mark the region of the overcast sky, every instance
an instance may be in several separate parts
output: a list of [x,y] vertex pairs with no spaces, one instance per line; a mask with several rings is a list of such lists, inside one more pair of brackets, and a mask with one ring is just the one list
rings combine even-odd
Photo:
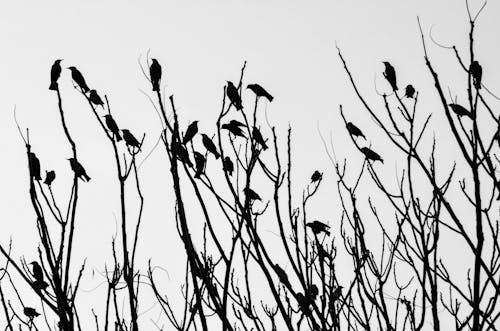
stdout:
[[[316,212],[333,224],[340,211],[329,208],[337,198],[334,175],[321,143],[318,128],[326,135],[333,134],[336,155],[341,159],[354,153],[337,110],[342,103],[349,118],[369,132],[373,132],[374,144],[382,153],[388,146],[353,94],[337,55],[335,43],[341,48],[368,99],[376,105],[382,104],[375,91],[388,91],[389,87],[382,76],[382,61],[390,61],[395,67],[402,86],[411,81],[421,93],[421,102],[428,110],[437,106],[429,75],[425,69],[416,17],[420,16],[426,36],[433,25],[433,36],[437,41],[464,49],[468,27],[464,1],[448,0],[425,0],[235,1],[1,1],[0,6],[0,38],[2,45],[0,68],[0,148],[3,152],[0,173],[5,177],[0,186],[0,198],[3,213],[0,240],[4,245],[12,235],[15,254],[25,254],[28,260],[35,257],[35,222],[29,202],[25,150],[13,120],[14,106],[21,126],[30,128],[32,144],[41,160],[43,169],[56,169],[61,183],[56,189],[62,197],[69,188],[62,184],[71,177],[66,159],[71,154],[60,125],[55,92],[48,91],[50,66],[56,58],[63,58],[62,66],[77,66],[92,87],[109,97],[114,113],[122,127],[127,127],[139,135],[146,133],[145,149],[149,151],[157,141],[160,128],[156,114],[141,89],[151,95],[150,86],[140,70],[138,59],[144,64],[147,51],[162,63],[166,93],[174,95],[183,126],[195,119],[200,119],[200,130],[213,133],[221,102],[222,90],[226,80],[237,81],[243,61],[247,61],[245,83],[259,82],[276,97],[267,107],[267,117],[282,135],[290,124],[294,130],[293,147],[296,160],[294,175],[299,183],[306,183],[315,168],[325,170],[325,186]],[[77,237],[88,245],[79,247],[75,252],[80,260],[89,255],[89,275],[93,269],[103,270],[102,253],[109,255],[110,239],[115,229],[114,214],[118,214],[117,187],[113,177],[114,165],[108,144],[84,101],[72,87],[69,71],[65,70],[59,82],[70,128],[79,148],[79,157],[93,181],[81,186],[80,224]],[[156,254],[157,261],[168,269],[174,263],[165,252],[181,246],[174,227],[172,196],[165,197],[160,189],[169,183],[165,153],[160,147],[142,166],[146,204],[144,228],[145,243],[140,248],[145,257]],[[485,71],[484,83],[489,86],[498,86],[500,76],[498,39],[500,4],[491,0],[479,23],[477,43],[478,55]],[[453,64],[453,54],[428,42],[431,57],[440,67],[445,85],[455,87],[454,95],[463,92],[452,83],[462,74]],[[89,290],[100,282],[87,274],[84,290]],[[442,148],[443,157],[450,160],[456,156],[454,148]],[[395,163],[386,162],[387,172],[394,175]],[[471,0],[471,7],[478,8],[481,2]],[[249,91],[242,96],[252,101]]]

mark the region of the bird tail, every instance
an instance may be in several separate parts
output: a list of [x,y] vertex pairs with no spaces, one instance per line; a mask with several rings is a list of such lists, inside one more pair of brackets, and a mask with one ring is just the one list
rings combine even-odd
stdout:
[[272,95],[268,94],[267,97],[270,102],[272,102],[274,98]]
[[219,159],[220,158],[220,154],[218,152],[214,154],[216,159]]
[[52,81],[49,87],[49,90],[56,90],[58,89],[58,85],[57,82],[53,81],[53,83]]
[[90,181],[91,178],[86,174],[83,174],[83,178],[84,178],[86,182]]
[[153,86],[152,90],[154,91],[158,91],[160,90],[159,87],[159,82],[153,82],[153,84],[152,82]]
[[267,150],[268,148],[267,144],[264,144],[263,147],[264,150]]
[[122,139],[121,135],[117,132],[115,135],[116,141],[118,142],[122,140]]

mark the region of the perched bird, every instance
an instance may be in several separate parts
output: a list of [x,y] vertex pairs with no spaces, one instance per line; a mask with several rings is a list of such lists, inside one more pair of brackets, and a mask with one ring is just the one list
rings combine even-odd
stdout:
[[43,271],[40,265],[37,261],[34,261],[29,264],[32,265],[33,275],[36,281],[43,281],[44,275],[43,276]]
[[314,234],[317,235],[323,232],[327,235],[330,235],[330,231],[327,229],[331,228],[326,224],[317,220],[314,221],[306,224],[306,226],[307,226],[311,229]]
[[414,87],[410,84],[406,86],[405,91],[405,97],[408,98],[413,98],[416,91],[415,91]]
[[[240,126],[233,124],[233,121],[231,121],[231,122],[223,124],[221,127],[223,129],[227,130],[232,134],[235,136],[239,136],[245,138],[246,138],[246,136]],[[235,122],[237,122],[236,120]]]
[[150,67],[150,77],[152,85],[152,90],[155,91],[159,91],[160,82],[162,74],[162,70],[161,66],[157,60],[157,59],[152,58],[152,63]]
[[116,140],[118,142],[122,140],[122,138],[120,134],[120,130],[112,115],[108,114],[106,114],[105,116],[104,114],[105,122],[107,127],[114,136],[114,137]]
[[466,116],[472,119],[472,113],[462,106],[458,104],[452,104],[449,104],[450,107],[456,115],[460,116],[458,117]]
[[77,85],[86,93],[90,90],[86,83],[84,78],[80,71],[75,67],[74,66],[71,66],[67,69],[71,70],[71,72],[72,78]]
[[318,294],[319,294],[319,290],[317,286],[314,284],[312,284],[308,289],[307,287],[306,294],[307,298],[312,302],[314,302],[315,301]]
[[393,90],[397,91],[398,89],[396,81],[396,75],[394,67],[388,62],[386,62],[384,61],[383,63],[385,66],[384,76],[391,86]]
[[187,150],[183,145],[178,142],[174,142],[172,146],[173,151],[177,158],[178,159],[182,162],[187,164],[190,167],[194,166],[193,165],[189,158],[189,154]]
[[35,180],[41,180],[40,171],[40,162],[39,160],[33,152],[29,152],[28,157],[28,163],[30,174],[31,177]]
[[310,301],[305,295],[300,292],[296,294],[296,299],[300,309],[304,312],[305,312],[309,309]]
[[140,152],[141,149],[141,147],[140,143],[131,132],[127,129],[123,129],[121,130],[122,132],[123,138],[127,146],[134,148],[138,148]]
[[243,190],[245,195],[247,196],[250,201],[257,200],[262,200],[261,198],[256,192],[249,188],[244,188]]
[[374,161],[381,161],[383,164],[383,159],[381,158],[379,154],[378,154],[369,148],[367,147],[363,147],[362,149],[361,147],[361,152],[365,155],[366,159]]
[[238,90],[231,81],[227,81],[227,84],[226,93],[232,105],[238,110],[242,110],[243,108],[241,98],[238,92]]
[[282,283],[290,287],[290,285],[286,272],[277,264],[275,264],[275,271],[281,283]]
[[57,90],[58,88],[58,84],[57,82],[60,76],[62,68],[61,70],[61,66],[60,63],[62,60],[60,59],[56,59],[51,68],[51,72],[50,75],[51,79],[51,83],[49,87],[49,90]]
[[333,291],[331,295],[330,301],[331,300],[333,302],[337,301],[342,295],[342,292],[341,294],[343,287],[341,286],[337,286]]
[[261,133],[259,129],[254,126],[252,130],[252,135],[254,140],[260,145],[261,145],[264,150],[267,150],[268,148],[268,147],[264,139],[263,138]]
[[96,105],[100,105],[100,106],[104,107],[104,103],[99,95],[95,89],[91,89],[93,90],[90,90],[89,98],[92,104]]
[[258,84],[249,84],[247,87],[247,89],[249,89],[255,93],[257,97],[264,97],[270,101],[268,102],[272,102],[273,100],[273,96],[268,93],[263,87]]
[[45,184],[49,186],[50,186],[55,179],[56,178],[56,174],[54,170],[50,170],[52,171],[46,171],[46,175],[44,183]]
[[224,159],[223,166],[223,170],[229,173],[229,174],[231,177],[234,170],[234,166],[233,163],[229,157],[227,155]]
[[202,134],[202,142],[206,149],[214,155],[216,159],[220,158],[220,155],[214,143],[213,142],[206,134]]
[[315,171],[314,172],[311,177],[311,182],[313,183],[319,181],[322,177],[322,173],[321,173],[317,170]]
[[32,283],[32,284],[35,289],[35,290],[40,291],[44,290],[50,285],[44,281],[39,281],[37,280]]
[[200,178],[200,177],[204,172],[204,170],[206,162],[204,155],[200,153],[195,151],[194,154],[195,163],[196,169],[195,178]]
[[74,172],[77,177],[87,182],[91,179],[87,174],[84,168],[77,160],[73,158],[69,158],[68,160],[69,160],[71,168]]
[[24,309],[23,311],[25,316],[26,316],[30,319],[32,319],[40,315],[34,308],[28,307],[24,307]]
[[348,122],[346,126],[347,129],[350,135],[356,137],[363,137],[366,141],[366,138],[360,129],[355,125],[351,122]]
[[244,126],[246,125],[236,120],[231,120],[229,123],[230,126],[242,127],[246,127]]
[[469,70],[471,75],[472,75],[474,87],[479,90],[481,88],[482,72],[482,67],[479,63],[478,61],[473,61],[470,66],[470,68]]
[[183,138],[183,144],[186,144],[193,139],[193,138],[198,132],[198,121],[193,121],[187,128]]

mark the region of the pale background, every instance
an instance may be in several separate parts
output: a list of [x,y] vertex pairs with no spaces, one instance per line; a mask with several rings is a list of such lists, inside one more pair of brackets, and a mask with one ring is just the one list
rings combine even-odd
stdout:
[[[31,261],[36,253],[35,220],[29,201],[25,150],[14,123],[13,110],[15,106],[21,126],[30,128],[33,148],[41,160],[43,169],[56,169],[58,177],[54,187],[61,197],[68,192],[67,184],[71,174],[66,159],[71,153],[60,125],[55,93],[48,90],[50,66],[56,58],[63,58],[62,67],[74,65],[80,69],[90,86],[109,96],[117,122],[137,134],[147,133],[145,148],[149,152],[157,140],[160,128],[153,108],[141,91],[152,92],[138,65],[139,56],[144,62],[147,51],[162,63],[167,95],[174,94],[183,125],[194,119],[200,119],[200,130],[213,134],[225,80],[237,81],[243,61],[248,60],[245,83],[258,82],[275,95],[275,101],[267,105],[267,117],[283,136],[289,123],[294,129],[293,147],[296,162],[294,166],[298,191],[306,184],[313,169],[325,170],[325,181],[314,212],[338,230],[335,220],[340,214],[337,203],[336,180],[320,139],[318,125],[325,135],[333,133],[336,157],[361,160],[352,146],[339,116],[338,107],[342,102],[349,117],[371,135],[374,147],[383,155],[389,145],[363,110],[354,95],[336,53],[335,44],[341,47],[362,90],[373,104],[380,108],[382,104],[375,91],[388,91],[388,86],[382,76],[382,61],[389,60],[396,67],[400,88],[410,81],[421,93],[422,107],[429,111],[436,109],[434,128],[444,143],[439,150],[446,169],[456,157],[456,146],[446,143],[447,133],[438,131],[443,119],[429,74],[425,69],[416,16],[420,16],[426,36],[432,24],[434,37],[447,45],[455,44],[465,52],[468,24],[464,1],[405,0],[343,1],[91,1],[1,1],[0,6],[0,38],[2,45],[0,68],[0,148],[3,152],[0,173],[3,177],[0,193],[2,213],[0,242],[5,245],[12,235],[15,256],[24,255]],[[81,186],[75,262],[88,258],[81,300],[82,308],[90,304],[103,305],[103,288],[91,291],[103,281],[98,274],[109,259],[111,237],[115,232],[115,216],[118,212],[118,200],[111,149],[84,100],[72,87],[69,72],[65,70],[59,81],[70,129],[79,149],[79,157],[93,181]],[[172,292],[177,290],[176,268],[182,265],[180,241],[175,230],[170,176],[165,152],[159,147],[141,167],[146,201],[139,260],[143,262],[151,256],[156,264],[165,267],[173,279]],[[500,78],[498,39],[500,4],[491,0],[482,16],[477,29],[477,55],[485,71],[484,83],[494,90]],[[464,86],[454,83],[464,75],[454,64],[453,52],[437,47],[428,40],[431,59],[435,61],[445,86],[450,86],[454,94],[462,94]],[[395,184],[394,174],[399,168],[389,155],[382,172]],[[154,307],[143,320],[144,325],[158,314]],[[140,311],[147,310],[152,302],[145,299]],[[250,91],[243,95],[249,104],[252,99]],[[470,1],[474,10],[482,4],[478,1]]]

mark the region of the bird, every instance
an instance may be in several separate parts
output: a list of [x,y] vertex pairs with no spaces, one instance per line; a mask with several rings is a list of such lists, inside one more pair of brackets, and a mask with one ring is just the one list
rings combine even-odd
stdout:
[[99,105],[103,107],[104,107],[104,103],[99,95],[95,89],[91,89],[89,95],[89,100],[90,100],[92,104],[99,106]]
[[87,174],[83,166],[74,158],[70,158],[67,160],[69,160],[71,168],[74,172],[77,177],[87,182],[91,179]]
[[311,182],[313,183],[319,181],[321,178],[322,180],[322,173],[321,173],[318,170],[314,171],[314,172],[311,177]]
[[450,107],[456,115],[460,116],[458,117],[466,116],[472,119],[472,113],[462,106],[458,104],[450,103],[452,104],[449,104]]
[[178,142],[177,141],[172,144],[172,149],[178,160],[179,160],[184,163],[185,163],[190,167],[194,166],[193,165],[189,158],[189,154],[187,150],[183,145]]
[[232,105],[238,110],[242,110],[243,108],[241,98],[238,92],[238,90],[231,81],[227,81],[227,84],[226,93]]
[[152,90],[155,91],[159,91],[160,89],[159,87],[162,74],[162,70],[161,66],[157,60],[158,59],[152,58],[152,62],[150,66],[150,77],[152,85]]
[[275,271],[281,283],[282,283],[290,287],[290,285],[286,272],[277,264],[275,264]]
[[230,123],[226,123],[221,126],[221,128],[227,130],[232,134],[235,136],[239,136],[245,138],[246,138],[246,136],[241,128],[241,126],[234,124],[233,121],[228,122]]
[[195,150],[194,155],[196,169],[195,178],[200,178],[204,171],[206,161],[204,156],[200,153],[196,151]]
[[405,89],[405,97],[408,98],[413,98],[415,93],[415,91],[414,87],[410,84],[408,84]]
[[46,185],[50,186],[55,179],[56,178],[56,174],[54,170],[50,170],[52,171],[46,171],[46,176],[44,182]]
[[319,294],[319,290],[317,286],[314,284],[311,285],[311,286],[307,288],[305,293],[308,299],[312,302],[314,302],[315,301],[318,294]]
[[214,154],[215,158],[218,159],[220,158],[220,155],[215,145],[211,139],[205,134],[202,134],[202,142],[206,149],[213,154]]
[[120,130],[117,124],[111,114],[106,114],[105,116],[104,114],[105,122],[107,127],[111,132],[116,140],[118,142],[122,140],[122,138],[120,134]]
[[300,292],[296,294],[296,299],[300,309],[304,312],[305,312],[309,309],[310,301],[306,296]]
[[29,152],[28,157],[28,162],[30,174],[30,177],[37,181],[41,180],[40,171],[40,162],[39,160],[33,152]]
[[338,300],[341,297],[342,293],[341,294],[343,287],[341,286],[337,286],[333,291],[331,295],[331,301],[334,302]]
[[245,127],[245,124],[242,123],[236,120],[231,120],[229,123],[230,126]]
[[224,159],[223,164],[223,170],[229,173],[229,174],[231,177],[234,170],[234,165],[230,158],[227,155]]
[[41,291],[46,289],[49,285],[48,283],[44,281],[39,281],[37,280],[33,282],[32,285],[35,289],[37,291]]
[[77,85],[86,93],[90,90],[86,83],[84,78],[80,71],[75,67],[74,66],[71,66],[67,69],[71,70],[71,72],[72,78]]
[[479,63],[478,61],[473,61],[470,66],[469,70],[471,75],[472,75],[474,87],[479,90],[481,88],[482,72],[482,67]]
[[183,138],[183,144],[186,144],[193,139],[193,137],[197,134],[198,130],[198,121],[193,121],[187,128]]
[[330,235],[330,231],[327,229],[331,228],[326,224],[320,221],[316,220],[315,221],[305,224],[311,229],[314,234],[317,235],[323,232],[324,233],[327,235]]
[[248,188],[245,187],[243,190],[245,194],[245,195],[250,201],[257,200],[262,200],[260,196],[254,191],[252,189]]
[[53,64],[51,68],[51,71],[50,75],[51,79],[51,83],[49,87],[49,90],[57,90],[58,88],[58,84],[57,82],[60,76],[62,70],[61,67],[60,62],[63,60],[61,59],[56,59]]
[[265,141],[262,136],[261,132],[260,131],[257,127],[254,126],[252,130],[252,135],[255,141],[260,145],[261,145],[264,150],[267,150],[268,148],[268,147]]
[[394,67],[388,62],[384,61],[383,63],[385,66],[384,76],[391,86],[393,90],[397,91],[398,89],[396,81],[396,75]]
[[44,276],[43,273],[42,267],[40,265],[37,261],[34,261],[29,264],[32,265],[33,275],[36,281],[43,281]]
[[273,96],[268,93],[263,87],[258,84],[249,84],[248,86],[247,84],[247,89],[249,89],[255,93],[258,98],[260,97],[264,97],[270,101],[268,102],[272,102],[273,100]]
[[31,320],[36,317],[40,315],[34,308],[28,307],[24,307],[23,311],[25,316],[26,316]]
[[363,137],[366,141],[366,138],[360,129],[355,125],[351,122],[346,123],[346,127],[350,135],[356,137]]
[[141,145],[140,143],[131,132],[127,129],[122,129],[122,135],[125,142],[128,147],[137,148],[138,148],[140,152],[141,149]]
[[382,163],[384,162],[380,155],[375,152],[369,148],[367,147],[363,147],[362,149],[361,147],[361,152],[365,155],[366,159],[374,161],[381,161]]

